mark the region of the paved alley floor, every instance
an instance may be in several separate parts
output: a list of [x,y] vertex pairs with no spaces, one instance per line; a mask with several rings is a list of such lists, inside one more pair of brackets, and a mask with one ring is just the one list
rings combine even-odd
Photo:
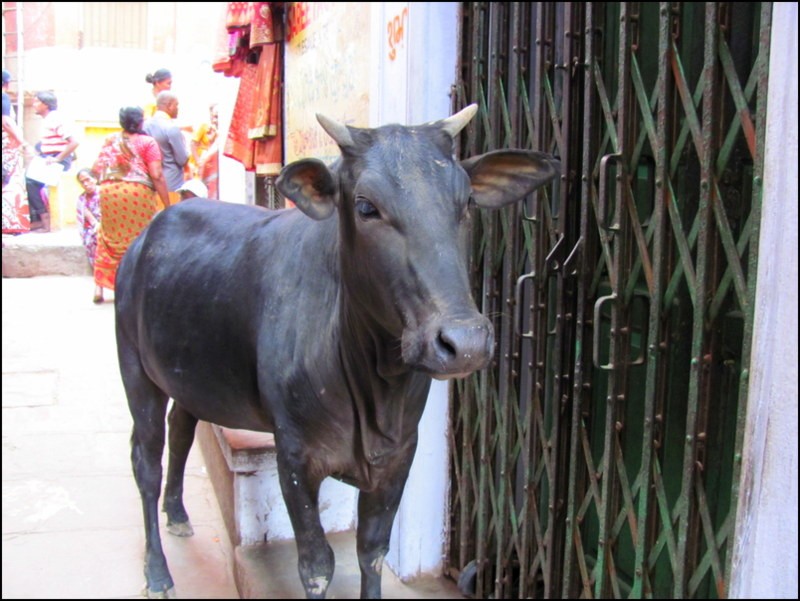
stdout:
[[[114,332],[113,303],[92,304],[93,284],[90,276],[44,276],[2,280],[2,598],[139,598],[143,585],[144,535],[140,500],[131,471],[129,438],[132,424],[118,370]],[[239,598],[232,577],[233,553],[198,446],[194,445],[187,465],[185,503],[195,530],[194,537],[180,538],[167,534],[162,524],[162,538],[178,598]]]
[[[91,276],[47,276],[2,279],[2,598],[114,599],[139,598],[143,589],[144,534],[141,505],[129,462],[131,421],[117,363],[113,301],[96,306],[91,301],[94,288]],[[233,550],[197,443],[192,448],[186,470],[185,503],[196,535],[181,539],[165,532],[165,514],[161,514],[162,540],[178,598],[239,598],[233,571],[238,571],[242,595],[248,598],[305,598],[297,573],[297,557],[294,540]],[[328,535],[337,557],[335,575],[328,598],[355,598],[359,594],[360,574],[356,557],[354,531]],[[389,569],[384,569],[383,596],[389,599],[430,598],[463,598],[453,582],[444,578],[425,577],[403,584]]]

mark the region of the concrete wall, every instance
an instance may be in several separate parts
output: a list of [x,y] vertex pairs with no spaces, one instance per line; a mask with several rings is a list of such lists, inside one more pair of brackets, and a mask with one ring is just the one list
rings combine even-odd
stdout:
[[743,455],[742,480],[735,534],[735,550],[730,598],[798,598],[798,293],[798,183],[798,51],[797,34],[798,12],[796,3],[774,3],[767,115],[767,131],[762,218],[760,235],[757,294],[750,377],[749,400]]
[[[370,97],[370,124],[375,126],[387,123],[419,124],[444,118],[451,114],[451,86],[455,83],[457,63],[459,22],[459,3],[386,2],[374,3],[372,18],[372,89]],[[422,573],[436,573],[442,570],[445,550],[448,509],[450,451],[448,442],[449,406],[448,383],[434,381],[419,428],[419,445],[393,529],[390,551],[386,558],[387,563],[401,579],[409,579]]]
[[370,31],[371,3],[310,3],[296,14],[289,8],[285,53],[285,157],[287,163],[302,158],[312,156],[329,164],[340,155],[338,147],[319,125],[315,115],[320,112],[332,119],[357,127],[369,127],[371,60]]

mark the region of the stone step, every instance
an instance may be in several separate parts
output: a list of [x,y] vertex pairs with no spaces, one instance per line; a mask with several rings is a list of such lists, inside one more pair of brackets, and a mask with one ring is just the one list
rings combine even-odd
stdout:
[[[293,541],[278,541],[270,544],[238,547],[234,550],[235,580],[241,599],[304,599],[305,595],[297,570],[297,550]],[[333,578],[325,597],[331,599],[359,599],[361,578],[356,549],[356,534],[354,530],[327,534],[328,541],[334,553],[336,562]],[[465,599],[453,581],[441,576],[422,575],[407,581],[401,581],[384,562],[382,573],[382,599]]]
[[92,270],[77,227],[73,226],[47,233],[33,233],[2,236],[2,277],[19,278],[47,275],[92,275]]
[[[205,458],[231,542],[235,546],[260,544],[273,541],[294,539],[294,535],[280,488],[274,439],[271,434],[225,428],[200,421],[197,428],[196,437]],[[357,489],[327,477],[320,488],[319,503],[322,526],[326,532],[338,532],[351,529],[354,524]]]
[[[297,572],[297,553],[292,530],[278,480],[276,451],[273,436],[266,433],[228,429],[201,421],[197,425],[196,439],[202,451],[234,551],[234,581],[242,599],[285,598],[305,598]],[[328,477],[321,486],[319,500],[322,525],[336,558],[336,567],[328,598],[358,598],[360,591],[360,570],[357,559],[355,525],[356,489]],[[383,571],[383,597],[389,599],[464,599],[453,581],[424,574],[407,582],[402,581],[386,566]]]

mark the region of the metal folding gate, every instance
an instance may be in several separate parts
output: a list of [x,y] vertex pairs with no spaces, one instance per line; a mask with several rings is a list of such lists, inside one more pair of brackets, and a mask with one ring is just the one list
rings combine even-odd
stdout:
[[748,380],[758,241],[771,3],[464,3],[462,71],[454,109],[478,101],[481,112],[463,136],[462,157],[504,147],[540,149],[561,157],[562,178],[516,207],[474,214],[472,268],[475,295],[484,313],[493,319],[498,345],[493,365],[454,387],[452,424],[453,470],[449,568],[476,597],[725,597],[728,586]]

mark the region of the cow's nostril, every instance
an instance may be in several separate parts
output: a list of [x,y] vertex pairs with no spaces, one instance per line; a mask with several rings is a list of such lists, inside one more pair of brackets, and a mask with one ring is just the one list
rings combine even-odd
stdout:
[[460,374],[465,375],[485,366],[491,356],[492,340],[492,331],[487,322],[477,319],[470,319],[452,320],[448,323],[442,324],[435,330],[436,334],[428,345],[430,364],[438,369],[439,373]]
[[437,337],[437,345],[442,353],[449,359],[455,358],[457,354],[457,349],[451,338],[447,336],[446,332],[442,330],[439,333]]

